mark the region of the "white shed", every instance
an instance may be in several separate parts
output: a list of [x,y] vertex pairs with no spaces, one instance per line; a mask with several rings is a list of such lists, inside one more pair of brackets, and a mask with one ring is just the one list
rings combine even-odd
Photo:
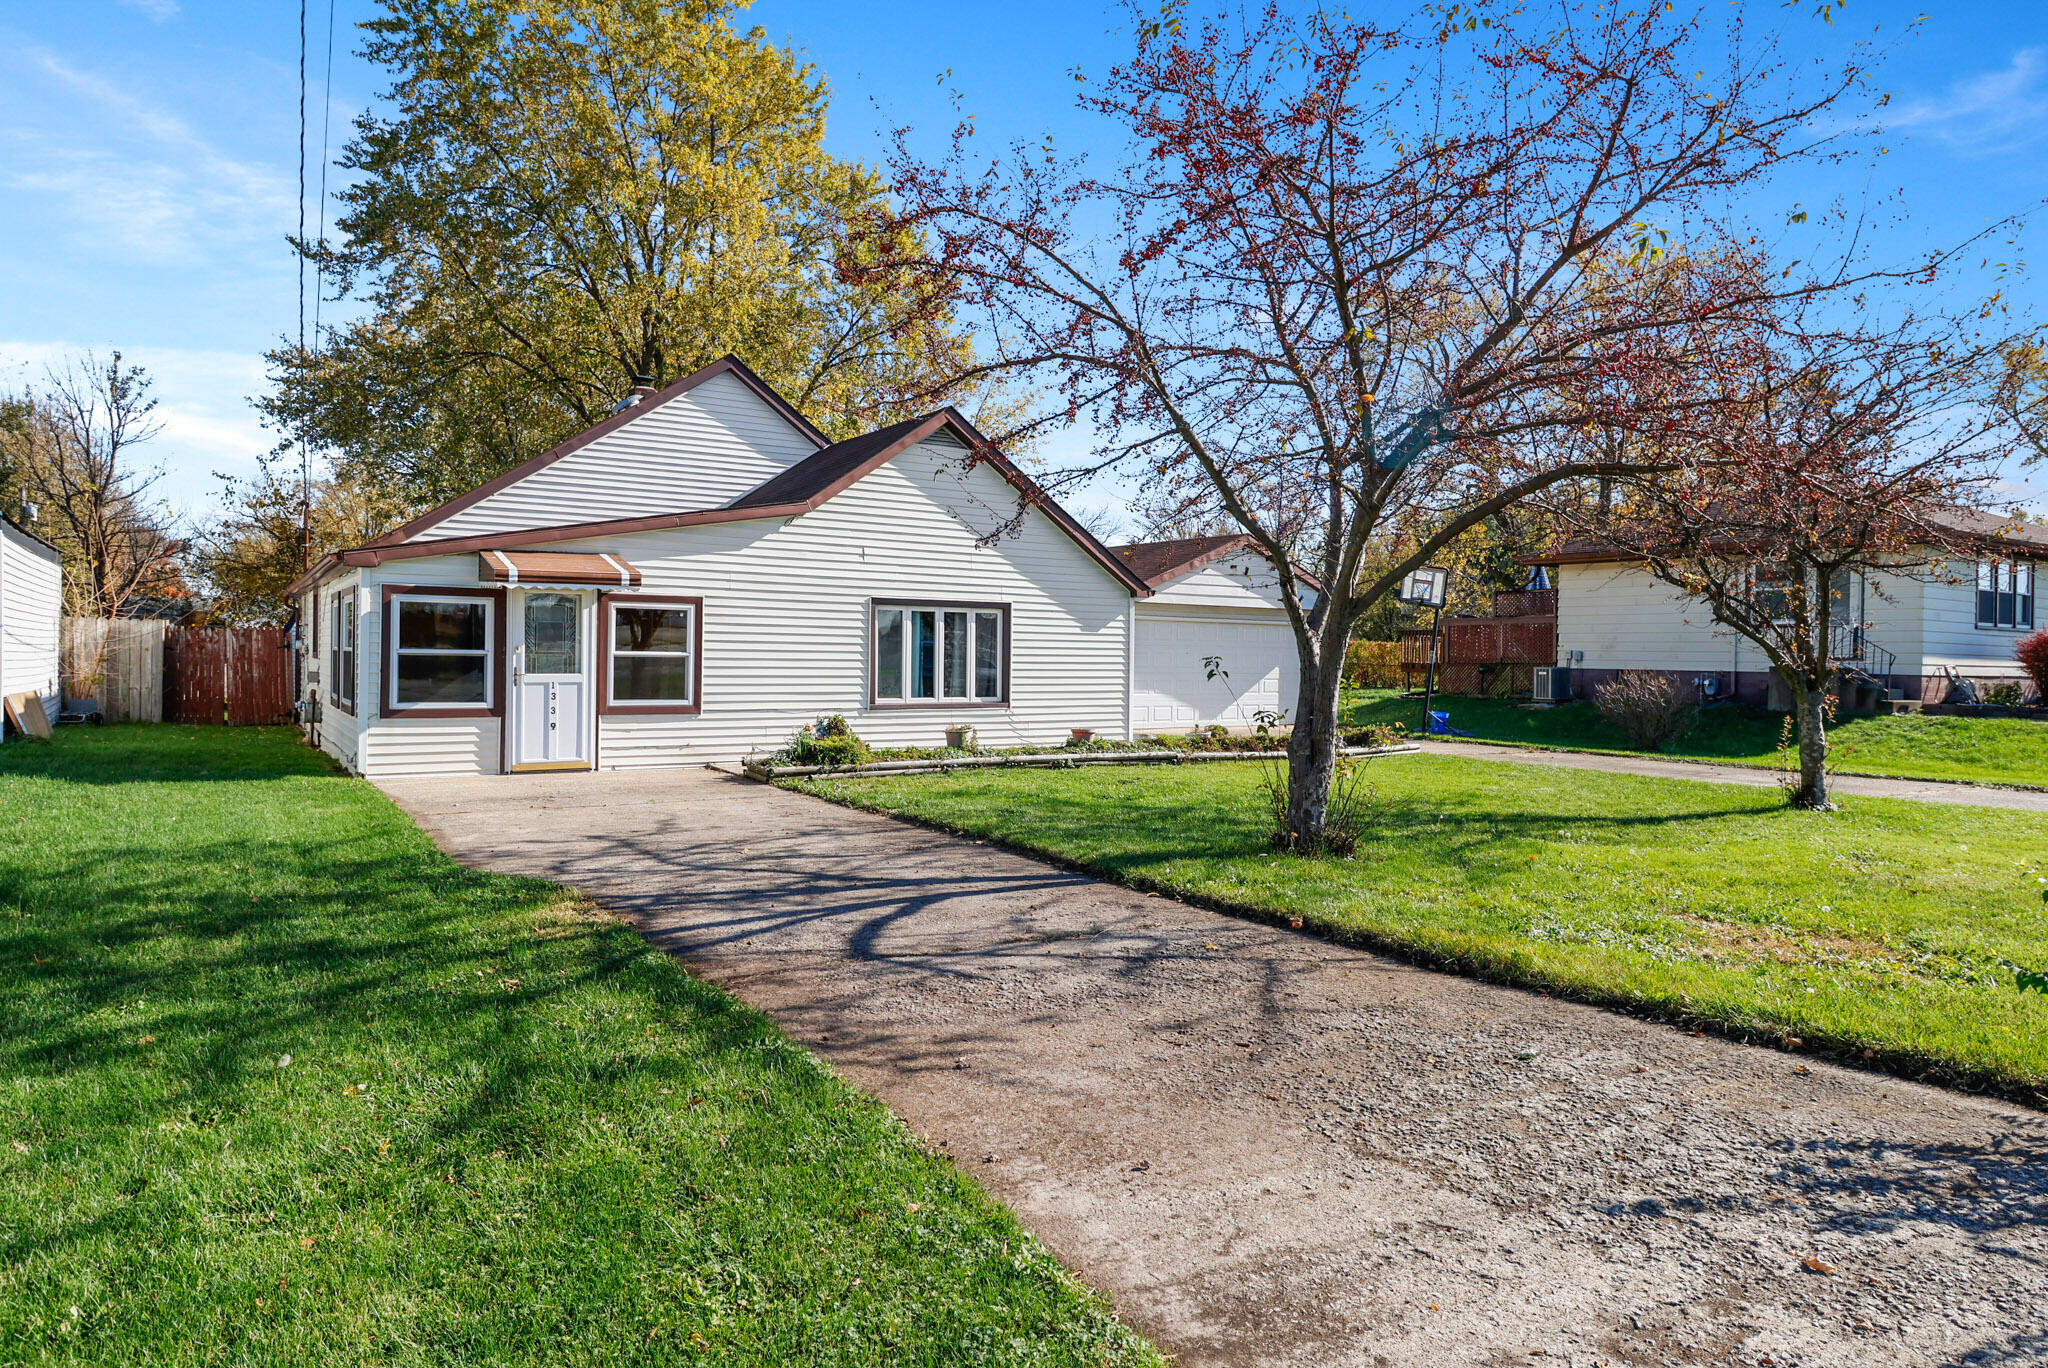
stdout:
[[[1247,730],[1269,713],[1291,721],[1300,688],[1299,656],[1274,569],[1248,535],[1234,534],[1135,544],[1112,548],[1154,591],[1137,604],[1132,693],[1133,729],[1140,733],[1161,733],[1214,725]],[[1303,606],[1315,602],[1311,591]]]
[[0,520],[0,694],[37,693],[48,716],[54,720],[59,706],[59,641],[62,593],[61,557],[56,549],[10,521]]

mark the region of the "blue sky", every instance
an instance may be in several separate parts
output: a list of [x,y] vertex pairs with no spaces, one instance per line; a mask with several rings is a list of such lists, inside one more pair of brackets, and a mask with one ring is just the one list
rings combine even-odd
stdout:
[[[211,471],[248,472],[271,442],[246,401],[262,388],[261,351],[297,326],[296,265],[283,239],[298,223],[298,13],[289,3],[220,3],[215,0],[71,0],[0,8],[0,386],[31,379],[44,361],[80,347],[119,348],[155,373],[166,427],[154,457],[168,472],[162,488],[185,513],[203,514],[216,492]],[[1121,13],[1089,0],[974,6],[907,0],[884,7],[833,0],[759,0],[750,15],[773,39],[803,48],[835,90],[828,141],[840,156],[878,159],[885,129],[902,123],[940,135],[952,120],[945,89],[960,90],[984,135],[1037,138],[1050,130],[1068,147],[1086,148],[1096,131],[1073,107],[1073,68],[1097,73],[1122,54]],[[1964,237],[1988,221],[2048,199],[2048,4],[1950,1],[1905,40],[1882,74],[1897,135],[1870,189],[1900,196],[1909,222],[1892,232],[1901,249]],[[1760,0],[1757,20],[1785,23],[1812,55],[1836,51],[1873,32],[1900,39],[1919,5],[1849,0],[1831,26]],[[355,58],[353,25],[374,10],[366,0],[337,0],[330,151],[382,86],[380,74]],[[311,179],[317,185],[327,0],[312,0]],[[2015,293],[2036,319],[2048,318],[2048,292],[2035,280]]]

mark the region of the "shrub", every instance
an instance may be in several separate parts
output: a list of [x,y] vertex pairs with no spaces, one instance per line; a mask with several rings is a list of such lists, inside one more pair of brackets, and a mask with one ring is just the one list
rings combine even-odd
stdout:
[[799,730],[784,753],[790,762],[801,765],[838,766],[866,763],[874,757],[871,747],[854,733],[842,715],[833,715],[822,720],[813,727]]
[[1400,722],[1386,724],[1371,724],[1345,733],[1343,737],[1344,744],[1348,746],[1381,749],[1400,744],[1404,738],[1405,726]]
[[1984,701],[1990,704],[2002,706],[2019,706],[2023,697],[2023,687],[2018,681],[2007,681],[1993,686],[1984,694]]
[[1345,683],[1356,688],[1399,688],[1403,683],[1398,642],[1358,640],[1354,639],[1348,644],[1345,666]]
[[1690,731],[1697,724],[1700,708],[1696,689],[1664,673],[1655,671],[1622,671],[1611,681],[1594,689],[1596,706],[1601,716],[1624,733],[1630,742],[1640,749],[1663,750]]
[[2048,629],[2035,632],[2020,640],[2015,646],[2015,656],[2034,683],[2037,697],[2048,702]]
[[1289,827],[1288,819],[1291,773],[1287,760],[1277,758],[1266,765],[1260,788],[1260,804],[1270,819],[1269,838],[1272,844],[1295,855],[1330,855],[1345,857],[1355,855],[1361,843],[1371,838],[1387,806],[1366,779],[1370,758],[1339,757],[1327,801],[1322,841],[1315,843]]

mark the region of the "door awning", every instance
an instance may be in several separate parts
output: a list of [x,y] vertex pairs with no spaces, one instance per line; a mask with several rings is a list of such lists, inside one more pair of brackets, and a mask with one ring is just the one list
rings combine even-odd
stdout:
[[606,553],[545,552],[516,550],[486,550],[479,553],[481,579],[487,582],[521,586],[574,586],[637,587],[643,578],[638,570],[620,558]]

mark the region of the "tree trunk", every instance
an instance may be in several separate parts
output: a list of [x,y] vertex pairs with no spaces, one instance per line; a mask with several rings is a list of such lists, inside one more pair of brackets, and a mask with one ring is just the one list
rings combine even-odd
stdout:
[[1288,752],[1288,786],[1284,832],[1279,834],[1287,848],[1306,853],[1320,851],[1324,845],[1331,789],[1335,776],[1340,733],[1339,720],[1340,696],[1345,653],[1341,648],[1325,653],[1315,669],[1303,671]]
[[1792,799],[1795,805],[1816,810],[1829,810],[1832,806],[1828,789],[1826,717],[1827,690],[1824,683],[1818,686],[1807,683],[1793,688],[1800,771],[1800,784]]

